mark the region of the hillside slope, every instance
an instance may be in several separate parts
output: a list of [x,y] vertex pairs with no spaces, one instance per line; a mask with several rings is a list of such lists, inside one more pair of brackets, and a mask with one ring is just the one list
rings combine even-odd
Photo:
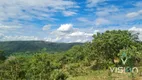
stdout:
[[40,50],[44,49],[48,52],[58,52],[65,51],[71,48],[72,46],[76,45],[80,45],[83,43],[55,43],[51,42],[39,41],[3,41],[5,42],[0,42],[0,50],[2,50],[6,52],[7,53],[22,52],[30,51],[31,52],[36,52]]

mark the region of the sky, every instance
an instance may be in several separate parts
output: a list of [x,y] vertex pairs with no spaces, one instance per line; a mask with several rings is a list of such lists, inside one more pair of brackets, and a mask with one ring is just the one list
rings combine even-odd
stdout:
[[139,32],[139,39],[142,40],[142,0],[0,0],[0,41],[10,41],[25,40],[41,40],[53,42],[85,42],[93,40],[92,36],[98,32],[104,32],[107,30],[127,30],[132,31]]

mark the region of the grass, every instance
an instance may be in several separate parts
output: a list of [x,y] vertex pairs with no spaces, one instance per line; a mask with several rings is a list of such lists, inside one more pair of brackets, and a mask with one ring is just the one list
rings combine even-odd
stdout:
[[97,70],[99,71],[94,71],[87,75],[83,76],[71,77],[66,80],[142,80],[142,76],[141,76],[138,74],[133,75],[133,78],[131,73],[120,73],[122,74],[118,73],[110,73],[110,71],[108,70]]

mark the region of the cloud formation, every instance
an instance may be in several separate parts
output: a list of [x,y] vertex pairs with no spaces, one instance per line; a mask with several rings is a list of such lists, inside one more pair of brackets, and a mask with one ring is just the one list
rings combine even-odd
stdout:
[[[91,41],[92,37],[92,35],[97,33],[98,32],[104,32],[107,30],[116,30],[120,29],[123,30],[127,30],[132,26],[136,26],[136,28],[132,28],[133,30],[139,28],[135,25],[141,25],[142,13],[142,5],[141,7],[142,2],[140,1],[134,1],[136,2],[124,0],[123,1],[117,0],[118,1],[108,0],[88,0],[84,1],[74,0],[25,0],[1,0],[0,3],[0,40],[27,40],[36,40],[36,39],[40,40],[44,40],[56,42],[82,42]],[[70,24],[63,24],[65,23],[72,23]],[[141,26],[138,27],[141,28]],[[121,3],[119,4],[116,3]]]
[[56,30],[63,32],[70,32],[74,31],[73,25],[71,24],[61,24],[61,26]]
[[104,0],[87,0],[87,7],[95,7],[100,3],[106,1]]
[[[19,22],[19,19],[30,21],[34,19],[43,20],[48,20],[50,21],[55,20],[55,19],[51,17],[54,16],[55,11],[56,12],[65,11],[68,9],[75,8],[77,7],[77,3],[72,1],[62,0],[36,0],[38,1],[32,0],[11,0],[9,3],[9,0],[1,0],[0,3],[0,18],[1,16],[0,20],[7,20],[11,19],[14,20],[18,20]],[[65,15],[69,16],[75,14],[75,13],[68,11],[69,12],[65,12]]]
[[131,12],[126,15],[126,17],[131,18],[136,17],[142,15],[142,10],[140,10],[136,12]]
[[63,11],[63,15],[66,16],[72,16],[78,13],[71,11]]
[[74,28],[72,24],[62,24],[58,29],[52,32],[51,33],[52,39],[51,37],[47,38],[46,39],[45,37],[46,41],[57,42],[84,42],[91,41],[92,40],[93,32],[87,32],[86,30],[86,32],[81,29],[77,28]]
[[43,26],[42,30],[45,31],[49,30],[51,27],[52,26],[48,24],[48,25]]
[[137,2],[133,5],[140,8],[142,8],[142,1],[138,1],[140,2]]
[[33,36],[9,36],[2,34],[0,34],[0,41],[22,41],[35,40],[39,40],[37,37]]
[[128,30],[134,32],[139,33],[139,36],[138,36],[141,41],[142,41],[142,28],[138,28],[134,26],[135,27],[133,27]]
[[96,18],[95,25],[99,26],[100,25],[106,25],[112,23],[108,20],[103,18],[98,18],[97,20]]

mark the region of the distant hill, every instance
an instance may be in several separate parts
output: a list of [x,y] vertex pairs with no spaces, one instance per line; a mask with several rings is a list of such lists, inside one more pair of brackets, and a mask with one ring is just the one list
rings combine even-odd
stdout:
[[41,50],[44,49],[48,52],[58,52],[65,51],[69,49],[75,45],[81,45],[84,43],[56,43],[52,42],[40,41],[3,41],[5,42],[0,42],[0,50],[2,50],[9,54],[11,53],[18,52],[24,52],[28,51],[32,52],[36,52]]

